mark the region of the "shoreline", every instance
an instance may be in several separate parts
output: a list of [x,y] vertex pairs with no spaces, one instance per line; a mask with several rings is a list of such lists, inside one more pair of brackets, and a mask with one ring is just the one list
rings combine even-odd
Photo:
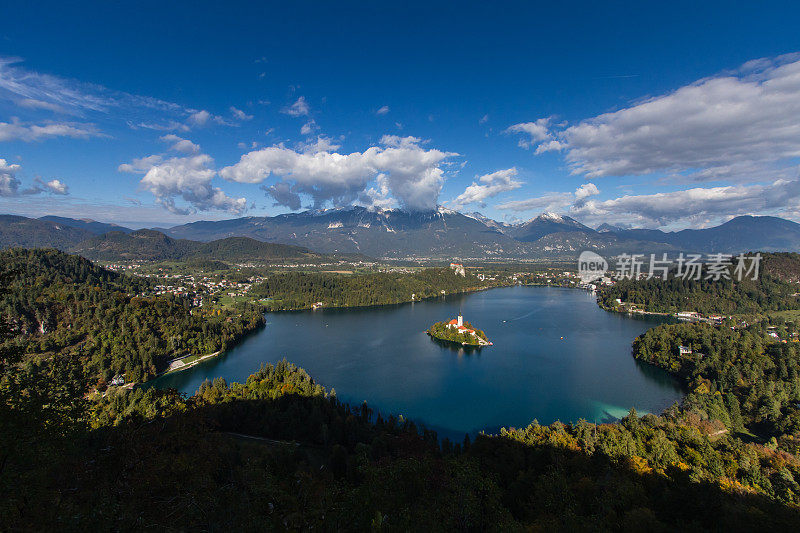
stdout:
[[322,309],[367,309],[403,305],[411,303],[430,301],[439,298],[445,298],[456,295],[466,294],[470,294],[493,289],[515,286],[518,284],[502,284],[502,285],[482,287],[466,290],[437,295],[421,298],[410,299],[397,302],[392,302],[362,305],[325,305],[314,308],[312,303],[308,306],[283,309],[265,309],[264,314],[270,313],[289,312],[315,311]]
[[[227,350],[219,350],[219,351],[201,356],[188,363],[184,363],[183,359],[196,356],[190,355],[181,358],[173,359],[167,369],[156,375],[154,379],[165,375],[182,371],[190,368],[204,361],[215,357],[225,352]],[[180,365],[172,366],[176,363],[180,363]]]
[[476,348],[480,348],[488,346],[493,346],[493,343],[487,340],[482,343],[470,343],[455,341],[449,339],[445,339],[437,336],[433,334],[428,330],[424,332],[430,337],[435,340],[443,342],[450,343],[454,345],[464,346]]

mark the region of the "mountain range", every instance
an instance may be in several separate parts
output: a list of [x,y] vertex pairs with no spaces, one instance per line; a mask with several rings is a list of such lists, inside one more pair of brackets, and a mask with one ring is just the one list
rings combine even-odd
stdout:
[[[307,254],[356,254],[389,259],[416,258],[446,259],[453,258],[553,258],[574,259],[576,252],[591,249],[604,254],[677,252],[734,253],[749,251],[800,251],[800,224],[780,218],[767,216],[740,216],[713,228],[670,232],[648,229],[627,229],[607,223],[593,229],[567,216],[545,213],[523,223],[509,224],[492,220],[478,213],[465,214],[440,207],[436,210],[417,212],[350,207],[285,214],[272,217],[247,217],[218,221],[200,221],[172,227],[138,231],[100,222],[49,216],[35,219],[11,215],[0,215],[0,246],[51,247],[82,254],[90,258],[111,260],[120,258],[175,259],[203,254],[215,259],[300,258]],[[274,243],[268,249],[259,243]]]

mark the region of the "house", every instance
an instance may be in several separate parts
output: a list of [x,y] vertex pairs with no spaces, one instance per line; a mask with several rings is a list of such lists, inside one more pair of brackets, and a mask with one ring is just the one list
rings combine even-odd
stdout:
[[683,356],[684,355],[688,355],[693,353],[691,348],[686,346],[679,346],[679,355]]
[[462,263],[450,263],[450,268],[454,270],[455,275],[460,275],[465,278],[465,269]]

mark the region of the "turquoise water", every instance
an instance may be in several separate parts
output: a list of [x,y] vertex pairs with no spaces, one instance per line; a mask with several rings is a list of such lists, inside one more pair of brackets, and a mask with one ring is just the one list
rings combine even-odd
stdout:
[[[631,355],[631,342],[636,336],[663,321],[655,318],[634,318],[599,310],[591,293],[569,289],[514,286],[432,301],[378,308],[277,313],[266,314],[267,326],[227,353],[185,371],[164,376],[152,383],[156,386],[176,388],[191,395],[203,380],[222,377],[229,381],[243,381],[263,363],[274,363],[284,358],[306,369],[322,386],[335,389],[339,399],[358,404],[365,401],[383,414],[401,414],[445,435],[458,438],[482,430],[494,432],[501,427],[524,427],[535,418],[541,423],[585,419],[598,422],[618,418],[634,407],[640,412],[659,412],[681,398],[682,392],[676,381],[661,370],[636,362]],[[455,317],[461,308],[467,321],[484,330],[494,346],[470,350],[439,343],[423,333],[431,323]]]

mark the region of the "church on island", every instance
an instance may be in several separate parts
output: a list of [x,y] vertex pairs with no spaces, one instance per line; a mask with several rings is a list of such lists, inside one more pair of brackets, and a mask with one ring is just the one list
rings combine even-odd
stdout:
[[493,344],[477,333],[475,329],[467,326],[464,323],[463,315],[459,312],[457,318],[451,320],[444,325],[447,330],[456,333],[466,334],[472,336],[474,339],[474,344],[481,346],[493,345]]

